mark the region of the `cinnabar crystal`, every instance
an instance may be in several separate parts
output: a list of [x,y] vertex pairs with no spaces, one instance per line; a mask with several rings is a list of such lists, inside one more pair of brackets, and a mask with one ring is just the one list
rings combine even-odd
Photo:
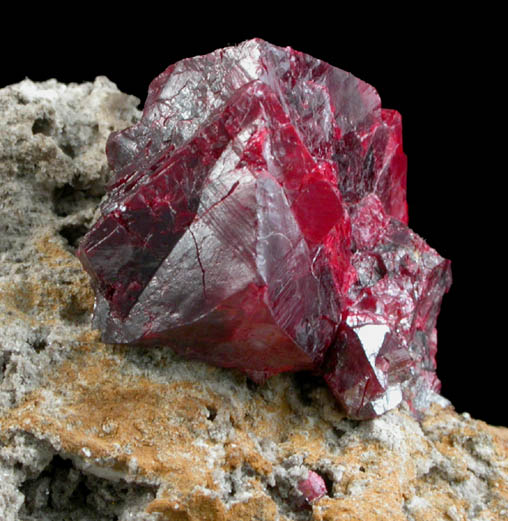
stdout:
[[423,409],[432,391],[440,389],[435,373],[436,321],[442,295],[451,282],[449,264],[407,227],[406,158],[402,150],[401,118],[397,111],[382,109],[375,89],[350,74],[303,53],[255,39],[210,54],[183,60],[169,67],[151,83],[141,122],[109,137],[107,148],[108,160],[116,175],[101,209],[102,216],[82,241],[77,254],[90,276],[97,296],[93,322],[106,342],[149,345],[169,345],[181,355],[240,370],[258,381],[284,371],[311,370],[320,372],[349,416],[362,419],[379,415],[405,399],[415,412]]
[[323,479],[320,475],[313,471],[309,471],[306,479],[302,480],[298,483],[298,490],[301,492],[307,503],[311,503],[317,500],[326,495],[327,491],[326,485]]

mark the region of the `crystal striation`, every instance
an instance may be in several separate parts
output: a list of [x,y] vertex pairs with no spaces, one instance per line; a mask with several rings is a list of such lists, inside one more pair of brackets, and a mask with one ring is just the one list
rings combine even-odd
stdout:
[[140,123],[110,136],[107,146],[108,161],[116,175],[101,209],[102,216],[81,242],[77,255],[91,277],[96,296],[94,322],[106,342],[148,345],[169,345],[181,355],[240,370],[258,382],[284,371],[312,370],[323,375],[332,392],[351,418],[375,417],[405,400],[416,413],[424,408],[432,391],[440,389],[435,373],[436,321],[441,299],[451,282],[450,265],[407,227],[406,157],[402,150],[401,118],[397,111],[382,109],[376,89],[346,72],[303,53],[255,39],[205,55],[183,60],[169,67],[151,83]]

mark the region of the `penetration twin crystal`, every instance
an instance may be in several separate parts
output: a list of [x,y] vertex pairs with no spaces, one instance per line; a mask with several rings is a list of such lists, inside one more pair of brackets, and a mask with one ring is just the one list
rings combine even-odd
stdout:
[[311,370],[321,374],[349,417],[362,419],[376,416],[404,401],[418,414],[440,385],[435,373],[436,335],[435,325],[442,297],[451,284],[450,264],[407,227],[406,158],[402,150],[401,116],[394,110],[382,109],[376,90],[352,75],[305,54],[257,39],[173,64],[151,82],[141,122],[108,138],[107,157],[116,175],[101,209],[102,217],[82,240],[77,254],[90,275],[96,294],[94,322],[107,342],[147,345],[168,345],[184,356],[243,371],[256,382],[285,371]]

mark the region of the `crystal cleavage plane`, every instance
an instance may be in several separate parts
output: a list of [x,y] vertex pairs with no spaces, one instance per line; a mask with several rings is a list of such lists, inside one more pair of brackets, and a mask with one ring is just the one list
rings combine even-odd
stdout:
[[424,410],[432,394],[441,387],[435,373],[436,323],[442,297],[451,284],[450,264],[407,227],[406,157],[402,149],[401,116],[395,111],[382,108],[376,89],[344,71],[306,54],[253,39],[212,53],[176,62],[152,81],[140,123],[111,135],[105,149],[115,176],[97,222],[81,241],[77,254],[90,277],[96,296],[93,325],[101,330],[103,342],[173,347],[178,354],[228,368],[237,368],[258,382],[281,372],[308,370],[320,373],[350,418],[373,418],[405,401],[416,414]]

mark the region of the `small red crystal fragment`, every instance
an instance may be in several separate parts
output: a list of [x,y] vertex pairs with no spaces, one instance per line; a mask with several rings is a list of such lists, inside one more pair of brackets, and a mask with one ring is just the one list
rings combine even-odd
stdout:
[[311,503],[316,500],[326,495],[327,491],[326,485],[322,477],[314,471],[310,470],[306,479],[302,480],[298,483],[298,487],[299,491],[303,494],[307,503]]
[[442,295],[450,285],[449,264],[407,228],[406,158],[402,150],[401,117],[396,111],[382,109],[375,89],[350,74],[303,53],[256,39],[174,64],[152,81],[140,123],[110,136],[107,146],[108,160],[116,175],[101,209],[102,216],[81,242],[78,255],[90,276],[97,296],[93,322],[106,342],[151,345],[168,345],[183,356],[241,370],[258,381],[281,372],[307,369],[321,372],[337,399],[352,418],[377,416],[404,399],[416,410],[424,407],[428,393],[439,388],[435,373],[435,323]]

